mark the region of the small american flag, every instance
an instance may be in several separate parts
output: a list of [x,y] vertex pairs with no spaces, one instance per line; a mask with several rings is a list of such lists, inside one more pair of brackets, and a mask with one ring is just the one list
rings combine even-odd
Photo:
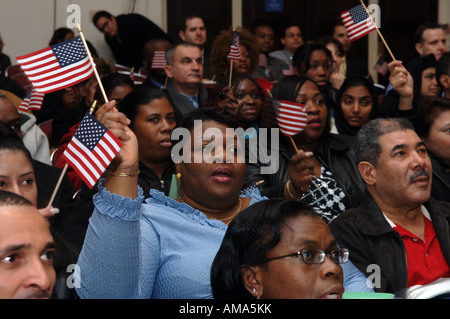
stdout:
[[384,76],[388,73],[389,69],[388,67],[388,63],[382,58],[380,58],[377,62],[375,66],[374,65],[374,70],[378,72],[380,74]]
[[228,59],[235,60],[239,61],[241,59],[240,42],[239,37],[239,33],[235,31],[233,31],[231,45],[229,54],[227,56]]
[[362,37],[375,30],[376,28],[372,20],[368,15],[362,4],[359,5],[341,13],[341,17],[347,30],[348,36],[351,41],[354,41]]
[[307,121],[307,114],[304,105],[302,104],[287,101],[272,99],[272,102],[277,114],[277,118],[279,127],[282,134],[289,137],[293,136],[301,132],[306,127]]
[[44,97],[45,94],[40,93],[36,91],[33,87],[31,87],[28,93],[23,100],[19,106],[19,110],[22,111],[26,112],[30,109],[31,110],[40,110]]
[[94,70],[84,46],[81,38],[78,36],[67,41],[59,43],[29,54],[22,56],[16,58],[18,62],[32,83],[37,92],[44,93],[48,93],[71,86],[87,79],[94,74]]
[[166,62],[166,56],[165,58],[166,52],[163,50],[156,50],[155,52],[154,50],[154,55],[153,57],[151,69],[164,69],[167,63]]
[[93,187],[121,148],[122,144],[107,128],[88,112],[83,119],[69,144],[63,154],[63,158],[77,173],[90,188]]
[[133,81],[135,85],[140,85],[144,83],[147,78],[147,76],[139,73],[135,73],[134,71],[130,71],[129,74],[129,76]]

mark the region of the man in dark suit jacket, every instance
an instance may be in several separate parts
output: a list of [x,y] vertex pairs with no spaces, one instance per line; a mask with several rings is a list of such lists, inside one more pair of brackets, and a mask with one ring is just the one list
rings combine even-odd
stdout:
[[105,35],[105,40],[110,48],[117,63],[131,68],[134,67],[137,71],[142,65],[142,52],[144,44],[149,40],[153,38],[162,38],[172,42],[169,36],[153,22],[141,15],[137,14],[123,14],[115,17],[106,11],[98,11],[93,18],[93,22],[97,29]]
[[181,43],[170,49],[167,53],[167,65],[165,69],[166,74],[169,79],[165,91],[173,107],[177,117],[180,118],[186,114],[194,110],[202,107],[202,103],[207,98],[208,93],[202,84],[203,74],[202,54],[200,49],[197,45],[190,43]]

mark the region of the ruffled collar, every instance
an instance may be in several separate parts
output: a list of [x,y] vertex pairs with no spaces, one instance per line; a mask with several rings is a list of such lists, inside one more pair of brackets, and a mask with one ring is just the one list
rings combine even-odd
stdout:
[[[154,189],[150,190],[151,197],[145,200],[149,204],[156,204],[168,207],[178,211],[180,213],[190,218],[196,222],[202,225],[206,225],[223,230],[226,230],[228,226],[220,220],[209,219],[205,214],[198,210],[192,207],[185,203],[180,203],[173,199],[163,194],[164,193]],[[243,197],[248,197],[253,200],[259,201],[264,199],[260,194],[258,189],[252,189],[240,194]]]

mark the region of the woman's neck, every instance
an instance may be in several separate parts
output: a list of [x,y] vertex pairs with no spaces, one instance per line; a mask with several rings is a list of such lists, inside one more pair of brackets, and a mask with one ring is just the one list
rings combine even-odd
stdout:
[[177,202],[185,203],[194,208],[200,211],[204,214],[210,219],[220,220],[227,224],[241,211],[249,205],[246,197],[241,199],[239,195],[231,198],[220,200],[215,199],[207,202],[204,197],[198,200],[190,197],[181,189]]
[[148,167],[160,178],[162,178],[163,173],[166,168],[168,165],[168,161],[157,162],[147,161],[143,159],[140,159],[140,160],[144,165]]

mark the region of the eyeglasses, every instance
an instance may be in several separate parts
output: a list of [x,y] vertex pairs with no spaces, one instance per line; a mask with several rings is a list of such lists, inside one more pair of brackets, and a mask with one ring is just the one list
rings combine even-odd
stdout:
[[269,262],[271,261],[288,257],[301,257],[306,264],[322,264],[325,260],[325,256],[329,258],[337,264],[342,264],[348,261],[349,254],[349,250],[346,248],[339,248],[326,252],[320,249],[303,249],[294,253],[272,258],[267,259],[260,262],[260,264]]

